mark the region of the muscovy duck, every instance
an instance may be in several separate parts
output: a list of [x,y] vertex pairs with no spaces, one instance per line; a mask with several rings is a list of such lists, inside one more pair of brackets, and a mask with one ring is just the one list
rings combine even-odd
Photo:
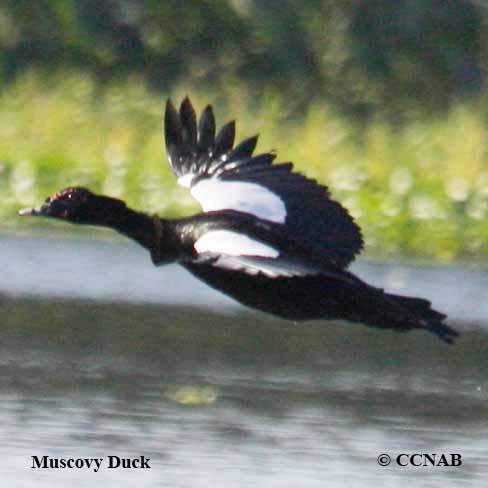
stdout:
[[69,187],[47,198],[44,204],[36,208],[20,210],[20,215],[52,217],[74,223],[108,227],[128,236],[150,251],[154,265],[177,262],[198,278],[247,306],[295,321],[315,319],[339,319],[400,331],[419,329],[431,332],[448,344],[459,334],[444,322],[446,315],[433,309],[429,300],[392,294],[364,282],[346,269],[363,247],[361,231],[343,206],[332,199],[327,188],[293,170],[291,162],[273,164],[276,155],[270,152],[253,155],[258,136],[249,138],[234,146],[235,122],[229,122],[221,128],[217,135],[212,107],[207,105],[198,120],[190,100],[185,98],[177,111],[169,99],[166,105],[165,118],[165,142],[170,165],[180,184],[190,189],[191,194],[201,205],[203,212],[192,216],[173,220],[154,217],[131,209],[121,200],[107,196],[97,195],[82,187]]

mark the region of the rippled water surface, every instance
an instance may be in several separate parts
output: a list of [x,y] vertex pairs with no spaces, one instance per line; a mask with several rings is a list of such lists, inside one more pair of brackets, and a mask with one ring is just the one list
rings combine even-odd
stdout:
[[[0,287],[0,478],[2,487],[128,486],[201,487],[246,487],[403,486],[409,481],[417,486],[485,486],[488,473],[488,327],[487,271],[471,269],[364,264],[354,268],[363,278],[399,291],[427,296],[452,317],[451,323],[463,333],[456,346],[449,347],[424,332],[401,334],[342,323],[320,322],[298,325],[248,311],[206,287],[175,266],[154,269],[144,252],[133,246],[80,240],[66,241],[5,237],[0,239],[1,282]],[[394,458],[400,453],[461,453],[461,467],[398,467]],[[101,469],[32,469],[33,455],[61,458],[103,458]],[[151,469],[107,469],[110,456],[150,458]],[[393,458],[392,465],[380,468],[376,459],[384,452]]]

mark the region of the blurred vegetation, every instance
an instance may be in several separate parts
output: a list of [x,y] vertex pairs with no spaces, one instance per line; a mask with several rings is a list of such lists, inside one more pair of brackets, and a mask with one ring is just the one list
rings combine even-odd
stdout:
[[219,125],[236,117],[239,137],[261,133],[259,150],[277,149],[279,160],[292,160],[300,170],[330,186],[334,195],[349,208],[365,231],[368,253],[383,256],[405,254],[448,260],[461,257],[488,258],[488,162],[486,89],[482,61],[488,45],[486,34],[488,6],[473,0],[411,0],[358,2],[339,0],[282,1],[278,10],[272,0],[167,1],[97,0],[4,0],[0,5],[0,162],[1,216],[4,228],[22,225],[49,225],[45,222],[18,221],[17,208],[38,203],[46,196],[67,185],[81,185],[126,199],[131,206],[176,217],[198,209],[186,191],[177,187],[165,160],[161,126],[163,103],[169,95],[177,102],[188,93],[200,111],[208,102],[215,105]]
[[215,86],[226,87],[237,79],[261,95],[263,86],[271,86],[278,92],[289,95],[297,111],[323,97],[347,113],[364,118],[380,109],[396,120],[407,105],[423,112],[444,109],[454,100],[479,93],[482,87],[483,34],[488,17],[488,6],[474,0],[375,0],[364,2],[349,0],[202,0],[35,0],[3,0],[0,5],[0,67],[4,82],[9,82],[25,70],[35,66],[46,72],[64,72],[72,68],[92,74],[100,84],[125,81],[133,74],[143,77],[152,88],[165,92],[181,84],[198,84],[201,90]]
[[[301,119],[293,119],[286,110],[286,99],[270,94],[253,110],[247,109],[249,96],[245,89],[233,86],[231,96],[224,105],[218,93],[195,93],[193,99],[199,111],[206,103],[215,102],[219,125],[238,114],[238,135],[242,137],[259,132],[262,136],[257,150],[277,149],[280,160],[293,160],[299,169],[327,184],[364,227],[369,251],[423,255],[447,260],[462,256],[488,256],[488,160],[486,136],[486,111],[473,104],[458,105],[441,117],[409,122],[399,131],[381,119],[373,120],[359,132],[345,117],[326,105],[312,105]],[[84,185],[101,192],[125,198],[131,206],[162,214],[179,215],[198,210],[186,189],[177,186],[164,157],[160,120],[165,96],[149,94],[143,83],[136,80],[107,88],[102,95],[94,96],[98,85],[87,75],[78,74],[51,80],[49,86],[36,73],[25,76],[3,91],[0,100],[0,118],[8,123],[0,126],[0,185],[2,193],[1,215],[4,222],[17,223],[16,210],[22,206],[37,204],[54,191],[70,185]],[[173,97],[179,101],[185,93],[180,89],[173,92]],[[35,221],[44,226],[46,221]]]

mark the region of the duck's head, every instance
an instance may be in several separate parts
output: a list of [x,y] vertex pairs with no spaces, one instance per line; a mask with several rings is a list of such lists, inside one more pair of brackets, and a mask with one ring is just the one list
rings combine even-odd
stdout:
[[110,221],[111,217],[117,215],[118,210],[126,207],[125,203],[121,200],[105,196],[95,194],[83,187],[68,187],[47,198],[43,204],[37,207],[24,209],[19,211],[19,215],[24,216],[41,216],[50,217],[79,224],[89,224],[93,225],[102,224]]

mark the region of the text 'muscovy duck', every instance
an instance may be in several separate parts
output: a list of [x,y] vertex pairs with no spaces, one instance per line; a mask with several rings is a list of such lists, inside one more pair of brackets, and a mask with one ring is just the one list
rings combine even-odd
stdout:
[[189,217],[172,220],[149,216],[131,209],[121,200],[94,194],[81,186],[67,188],[46,199],[45,203],[36,208],[20,210],[20,215],[47,216],[75,223],[109,227],[131,238],[150,251],[153,263],[157,265],[176,262],[212,287],[221,291],[245,305],[294,321],[314,319],[343,319],[376,327],[399,330],[422,329],[435,334],[445,342],[452,343],[458,333],[443,322],[446,316],[432,309],[430,302],[424,299],[394,295],[367,284],[345,269],[362,248],[363,242],[360,230],[344,207],[332,200],[327,189],[293,170],[292,162],[272,164],[275,157],[272,153],[253,154],[258,136],[249,138],[234,147],[235,122],[226,123],[216,135],[214,114],[210,105],[205,108],[198,121],[190,101],[186,97],[177,112],[171,101],[167,102],[165,114],[165,137],[170,166],[178,178],[178,183],[189,188],[192,195],[201,205],[203,212]]

